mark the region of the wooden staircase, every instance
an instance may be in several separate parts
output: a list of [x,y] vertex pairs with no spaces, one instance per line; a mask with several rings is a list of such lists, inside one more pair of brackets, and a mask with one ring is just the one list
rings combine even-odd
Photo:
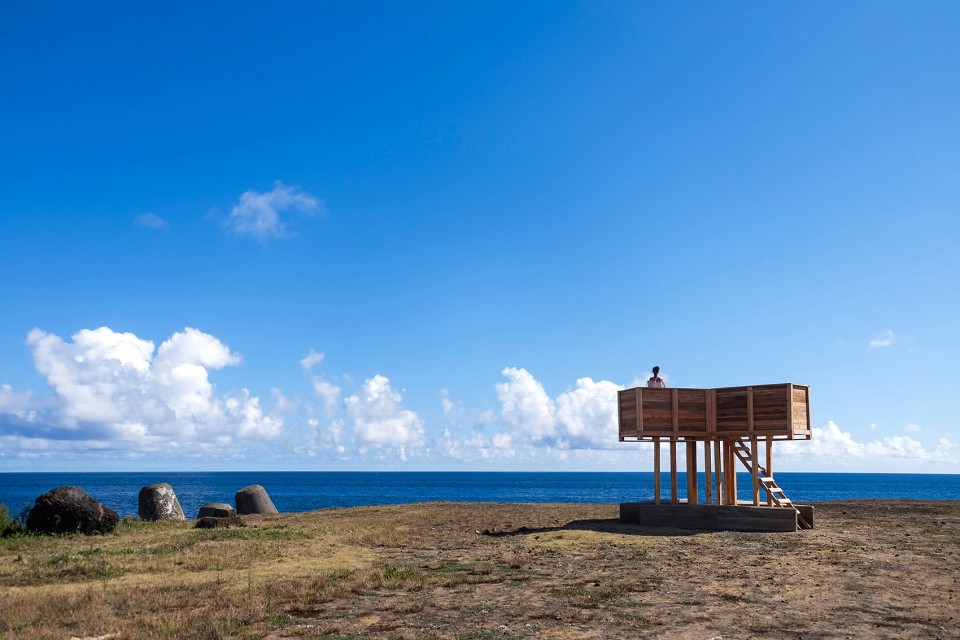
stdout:
[[[758,464],[758,484],[767,494],[772,502],[779,507],[793,509],[797,515],[798,529],[812,529],[812,527],[796,508],[791,500],[785,494],[782,488],[777,485],[774,479],[763,466]],[[732,441],[732,448],[735,454],[752,475],[753,472],[752,452],[745,442],[739,438]]]

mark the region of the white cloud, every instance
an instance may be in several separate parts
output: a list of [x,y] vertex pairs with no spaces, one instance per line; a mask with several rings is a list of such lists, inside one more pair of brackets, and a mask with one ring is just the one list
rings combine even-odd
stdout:
[[814,427],[811,441],[788,441],[780,444],[780,452],[788,456],[801,457],[811,457],[835,460],[834,464],[851,459],[874,460],[881,458],[894,459],[906,459],[921,462],[929,462],[957,464],[958,460],[952,455],[953,443],[947,438],[941,438],[932,451],[924,448],[921,442],[908,436],[894,436],[863,443],[857,442],[849,432],[843,432],[833,421],[828,421],[826,427],[820,428]]
[[315,377],[312,382],[314,391],[322,402],[325,415],[332,417],[335,412],[338,405],[342,389],[338,386],[325,380],[320,377]]
[[240,197],[238,204],[234,206],[224,223],[225,228],[238,236],[249,236],[261,242],[274,238],[287,237],[291,235],[283,218],[291,211],[309,217],[323,213],[323,203],[314,197],[295,186],[291,187],[277,181],[271,191],[261,193],[251,190],[244,192]]
[[609,381],[594,381],[590,377],[578,379],[575,388],[560,395],[556,402],[556,419],[561,432],[570,440],[571,444],[580,448],[608,448],[612,446],[619,446],[619,437],[617,407],[617,391],[623,387]]
[[914,433],[918,432],[922,430],[922,428],[919,424],[910,423],[907,425],[905,430],[909,433]]
[[164,219],[150,212],[137,215],[135,219],[135,224],[142,227],[157,230],[164,230],[169,227],[169,223]]
[[[371,445],[375,446],[392,445],[399,447],[421,446],[427,441],[423,423],[416,412],[401,407],[401,394],[394,390],[385,376],[377,374],[372,378],[367,379],[358,394],[349,396],[345,400],[346,413],[353,425],[354,438],[362,445]],[[406,448],[400,454],[406,456]]]
[[258,398],[244,388],[221,398],[209,380],[209,371],[240,363],[240,358],[215,337],[192,328],[176,333],[161,344],[154,356],[154,343],[130,333],[115,332],[105,326],[95,330],[85,329],[74,334],[69,343],[56,335],[35,328],[28,334],[27,343],[32,350],[35,367],[53,391],[51,398],[24,405],[24,394],[17,394],[6,387],[0,389],[0,413],[5,413],[8,429],[14,417],[19,418],[15,425],[20,436],[60,440],[95,440],[136,442],[140,446],[172,440],[211,441],[225,437],[272,437],[278,434],[283,421],[265,413]]
[[21,415],[21,417],[29,410],[31,394],[29,391],[17,391],[7,384],[2,384],[0,387],[0,413],[8,413]]
[[[339,403],[340,396],[342,391],[341,387],[325,380],[322,375],[314,375],[311,379],[313,390],[322,402],[324,414],[328,417],[333,417]],[[311,349],[305,357],[300,360],[300,365],[303,370],[308,373],[312,373],[314,368],[324,360],[325,356],[323,352],[317,352]]]
[[300,360],[300,364],[303,369],[308,372],[312,371],[314,367],[321,363],[325,357],[325,353],[321,352],[318,353],[311,348],[308,354]]
[[555,411],[553,403],[540,383],[526,369],[507,367],[501,372],[509,381],[497,383],[495,389],[502,406],[501,417],[503,425],[510,431],[528,436],[534,440],[540,440],[555,434]]
[[888,347],[895,343],[896,339],[894,332],[889,329],[876,333],[867,345],[870,349]]
[[619,445],[617,419],[617,390],[624,388],[610,381],[595,381],[589,377],[578,379],[575,387],[561,394],[553,401],[541,385],[526,369],[508,367],[501,372],[509,380],[496,384],[496,391],[502,407],[499,421],[508,433],[537,442],[572,448],[611,448]]

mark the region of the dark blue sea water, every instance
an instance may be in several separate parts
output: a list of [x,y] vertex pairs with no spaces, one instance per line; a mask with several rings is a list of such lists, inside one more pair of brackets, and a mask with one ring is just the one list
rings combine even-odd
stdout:
[[[172,485],[188,517],[194,517],[204,502],[234,502],[235,491],[252,484],[264,485],[280,512],[294,512],[346,506],[396,504],[441,500],[445,501],[516,502],[526,503],[563,502],[613,503],[653,499],[653,474],[648,472],[626,473],[596,473],[396,472],[227,472],[205,473],[169,472],[165,473],[0,473],[0,499],[14,515],[43,493],[59,485],[79,485],[95,498],[123,515],[136,515],[139,489],[148,484],[165,481]],[[870,498],[944,500],[960,500],[960,475],[780,473],[776,480],[792,500],[800,502]],[[748,474],[738,474],[739,498],[750,499],[751,486]],[[669,497],[669,474],[662,475],[663,496]],[[681,472],[678,476],[681,497],[685,497],[686,479]],[[703,496],[703,476],[699,484]]]

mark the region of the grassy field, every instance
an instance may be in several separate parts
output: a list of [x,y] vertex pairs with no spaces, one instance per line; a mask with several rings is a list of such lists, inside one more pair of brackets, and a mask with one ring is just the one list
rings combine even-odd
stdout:
[[819,507],[817,530],[793,534],[686,533],[678,531],[644,530],[619,523],[614,505],[528,505],[435,503],[331,510],[246,519],[246,527],[200,530],[187,523],[144,523],[128,519],[111,536],[13,537],[0,538],[0,633],[11,638],[107,637],[112,638],[453,638],[460,640],[543,638],[692,637],[780,637],[803,630],[817,636],[958,637],[956,613],[960,555],[960,507],[957,503],[863,502]]

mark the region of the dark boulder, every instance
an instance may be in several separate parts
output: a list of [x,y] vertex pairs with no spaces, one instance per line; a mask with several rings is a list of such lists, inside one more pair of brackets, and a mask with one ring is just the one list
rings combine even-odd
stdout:
[[172,487],[166,483],[159,483],[145,486],[140,490],[138,500],[138,513],[141,519],[146,521],[169,520],[185,520],[184,512]]
[[67,486],[60,486],[38,497],[28,516],[26,524],[28,530],[37,533],[66,533],[103,534],[113,532],[119,521],[119,514],[91,498],[81,487]]
[[277,514],[278,510],[264,488],[258,484],[246,487],[237,492],[235,498],[236,506],[236,510],[239,515],[250,515]]

